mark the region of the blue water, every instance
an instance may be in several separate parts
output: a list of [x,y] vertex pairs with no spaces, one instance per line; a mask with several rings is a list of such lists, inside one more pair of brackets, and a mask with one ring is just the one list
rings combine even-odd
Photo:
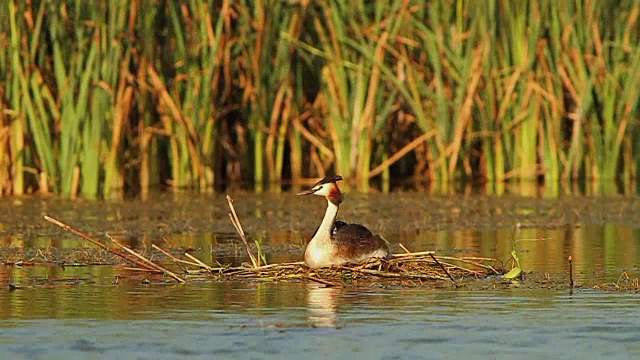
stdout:
[[379,289],[349,289],[327,288],[314,284],[286,284],[202,283],[183,286],[90,286],[50,289],[24,289],[2,294],[3,304],[14,308],[0,312],[0,359],[195,359],[226,358],[232,359],[299,358],[431,359],[468,357],[475,358],[596,358],[627,359],[640,357],[640,322],[637,316],[640,296],[636,294],[580,290],[570,296],[566,291],[517,289],[493,290],[405,288]]

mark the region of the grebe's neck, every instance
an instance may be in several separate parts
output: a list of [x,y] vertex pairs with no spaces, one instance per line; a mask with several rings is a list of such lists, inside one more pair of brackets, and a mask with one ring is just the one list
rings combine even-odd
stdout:
[[317,241],[329,241],[331,232],[335,222],[339,208],[340,207],[329,200],[327,202],[327,208],[323,219],[321,224],[316,233],[310,242]]

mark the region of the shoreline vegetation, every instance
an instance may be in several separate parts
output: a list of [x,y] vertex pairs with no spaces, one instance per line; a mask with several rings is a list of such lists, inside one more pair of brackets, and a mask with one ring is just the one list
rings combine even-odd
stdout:
[[377,2],[337,0],[320,2],[271,0],[241,1],[184,0],[84,1],[10,0],[0,5],[0,156],[0,194],[55,193],[67,197],[105,198],[142,195],[155,188],[214,190],[249,180],[259,192],[266,184],[299,183],[331,173],[343,173],[355,190],[368,191],[370,186],[404,178],[442,184],[462,180],[494,182],[515,181],[569,182],[615,180],[629,183],[636,178],[640,158],[640,20],[640,2],[627,0],[613,2],[585,0],[479,1],[450,0]]

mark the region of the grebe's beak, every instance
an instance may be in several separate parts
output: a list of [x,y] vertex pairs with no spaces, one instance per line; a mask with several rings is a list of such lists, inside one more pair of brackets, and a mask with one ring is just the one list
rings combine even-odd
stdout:
[[335,176],[328,176],[319,181],[313,185],[310,189],[298,193],[295,195],[308,195],[312,194],[324,196],[328,196],[332,190],[339,192],[336,182],[342,180],[342,178],[339,174]]
[[297,195],[305,195],[314,194],[317,190],[316,188],[314,191],[313,187],[312,189],[305,190],[296,194]]

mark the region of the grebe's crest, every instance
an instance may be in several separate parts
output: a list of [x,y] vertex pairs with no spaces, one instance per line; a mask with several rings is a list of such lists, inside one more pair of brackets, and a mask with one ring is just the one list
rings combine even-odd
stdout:
[[336,182],[344,179],[339,175],[334,176],[328,176],[322,179],[315,184],[309,189],[301,192],[296,195],[307,195],[311,194],[325,197],[334,204],[339,205],[342,201],[342,195],[340,190]]

